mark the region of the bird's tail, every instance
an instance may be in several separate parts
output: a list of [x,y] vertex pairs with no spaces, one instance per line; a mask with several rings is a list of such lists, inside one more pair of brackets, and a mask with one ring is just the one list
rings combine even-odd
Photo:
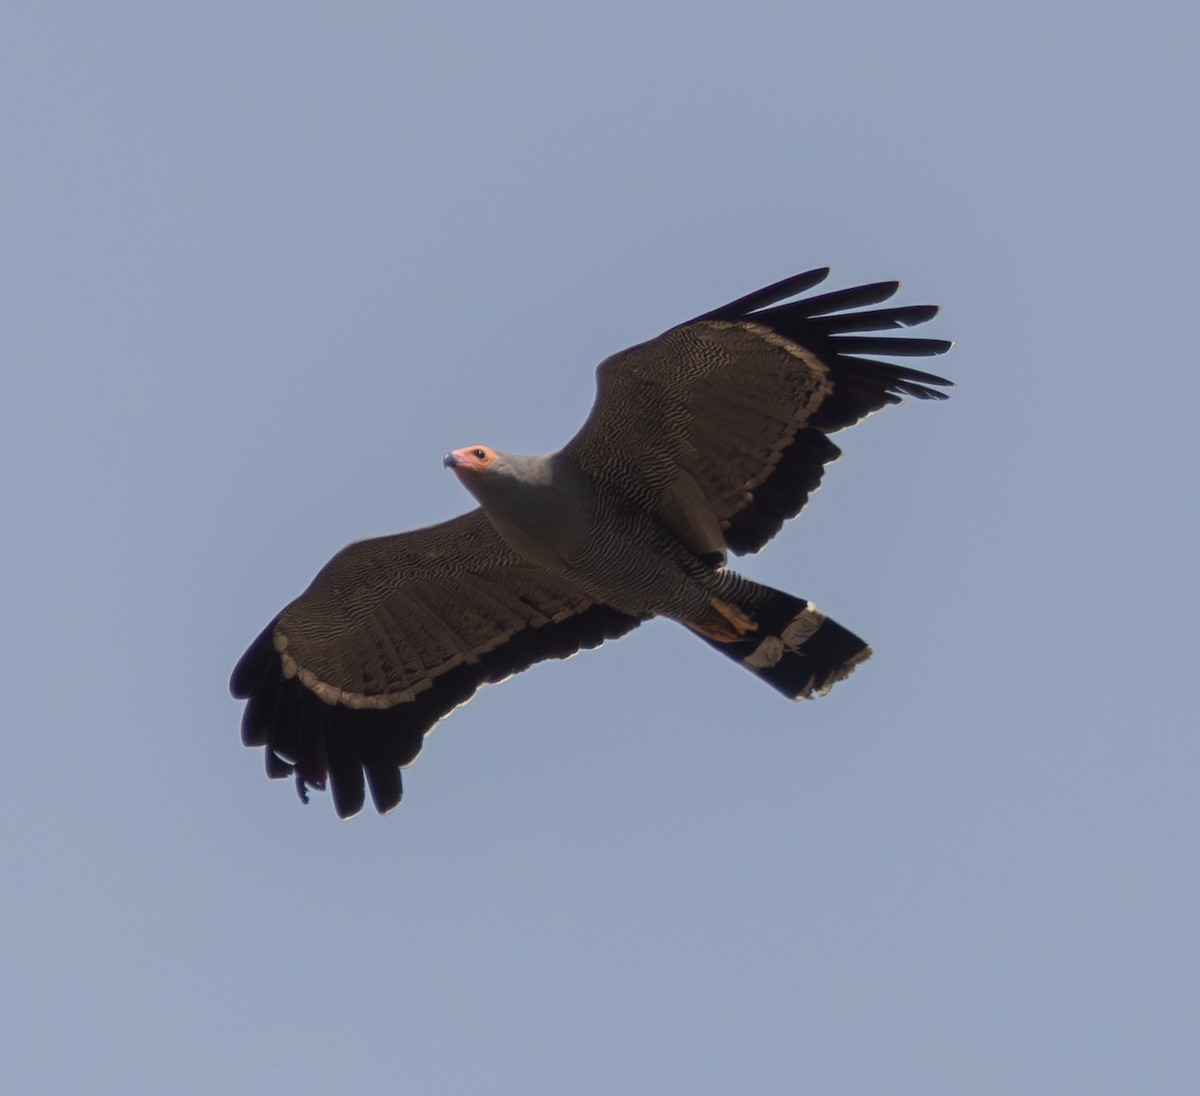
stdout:
[[810,602],[751,581],[727,571],[720,594],[713,597],[705,617],[687,625],[719,652],[733,659],[789,698],[802,699],[826,693],[832,685],[848,676],[858,664],[870,657],[871,649],[861,639],[817,610]]

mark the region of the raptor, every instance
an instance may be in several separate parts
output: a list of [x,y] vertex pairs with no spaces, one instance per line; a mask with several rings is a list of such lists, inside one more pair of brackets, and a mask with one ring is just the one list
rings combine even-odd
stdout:
[[401,770],[414,760],[433,725],[477,691],[545,659],[562,658],[623,635],[654,615],[672,619],[790,699],[823,694],[871,654],[865,642],[800,598],[751,581],[726,566],[728,555],[757,552],[801,509],[840,450],[828,437],[904,396],[942,400],[948,380],[886,360],[942,354],[952,346],[947,340],[883,334],[931,320],[936,306],[882,306],[899,288],[891,280],[804,297],[830,273],[821,268],[792,277],[724,305],[607,359],[597,368],[597,400],[584,426],[561,450],[542,456],[518,456],[479,443],[451,451],[443,460],[479,503],[478,509],[432,527],[354,543],[337,554],[253,642],[232,672],[231,693],[247,701],[241,726],[245,745],[264,748],[269,777],[293,777],[301,797],[330,785],[336,813],[345,818],[361,811],[368,790],[381,814],[396,808],[402,796]]

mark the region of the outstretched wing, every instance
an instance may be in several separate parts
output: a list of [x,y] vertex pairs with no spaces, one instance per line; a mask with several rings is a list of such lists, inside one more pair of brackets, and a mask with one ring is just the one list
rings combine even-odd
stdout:
[[739,554],[759,550],[804,504],[821,479],[824,466],[841,452],[826,436],[907,395],[922,399],[946,398],[937,388],[951,381],[876,358],[940,355],[953,345],[947,340],[860,334],[908,327],[931,319],[938,311],[933,305],[863,309],[891,298],[900,283],[882,282],[779,304],[825,280],[827,267],[786,279],[674,328],[659,337],[608,358],[597,370],[598,395],[590,417],[565,450],[587,471],[617,480],[622,489],[648,501],[700,554],[720,555],[724,546]]
[[497,682],[544,659],[564,657],[629,632],[641,621],[594,602],[568,584],[518,556],[498,536],[480,509],[437,526],[349,545],[325,566],[302,596],[290,604],[253,643],[234,669],[229,688],[236,698],[248,700],[241,729],[246,746],[265,746],[267,773],[274,779],[294,774],[302,799],[307,786],[324,789],[328,777],[337,813],[346,818],[362,809],[366,783],[381,814],[395,808],[402,795],[400,769],[415,760],[427,732],[447,713],[470,698],[481,685]]

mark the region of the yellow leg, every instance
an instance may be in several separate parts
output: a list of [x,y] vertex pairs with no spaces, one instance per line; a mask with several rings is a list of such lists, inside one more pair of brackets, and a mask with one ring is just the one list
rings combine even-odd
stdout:
[[747,634],[758,630],[758,625],[737,606],[714,596],[710,601],[708,610],[701,620],[688,622],[688,627],[709,639],[724,643],[737,642]]

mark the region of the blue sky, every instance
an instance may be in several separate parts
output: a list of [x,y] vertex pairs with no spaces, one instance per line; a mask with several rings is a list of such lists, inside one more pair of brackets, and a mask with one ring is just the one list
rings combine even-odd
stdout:
[[[0,1089],[20,1093],[572,1092],[1192,1093],[1200,1069],[1194,624],[1198,371],[1188,346],[1197,295],[1196,9],[1180,4],[533,4],[9,4],[0,27],[5,166],[0,227],[0,491],[5,674]],[[904,302],[944,306],[928,333],[959,342],[937,367],[959,382],[950,402],[891,408],[837,439],[845,452],[804,514],[742,570],[815,602],[874,644],[876,657],[824,700],[792,706],[667,622],[487,690],[439,727],[408,777],[400,811],[339,824],[325,795],[304,809],[240,742],[228,671],[261,626],[348,540],[438,521],[471,505],[440,456],[469,442],[534,453],[558,447],[587,415],[596,363],[609,353],[787,274],[828,263],[836,286],[900,276]]]

